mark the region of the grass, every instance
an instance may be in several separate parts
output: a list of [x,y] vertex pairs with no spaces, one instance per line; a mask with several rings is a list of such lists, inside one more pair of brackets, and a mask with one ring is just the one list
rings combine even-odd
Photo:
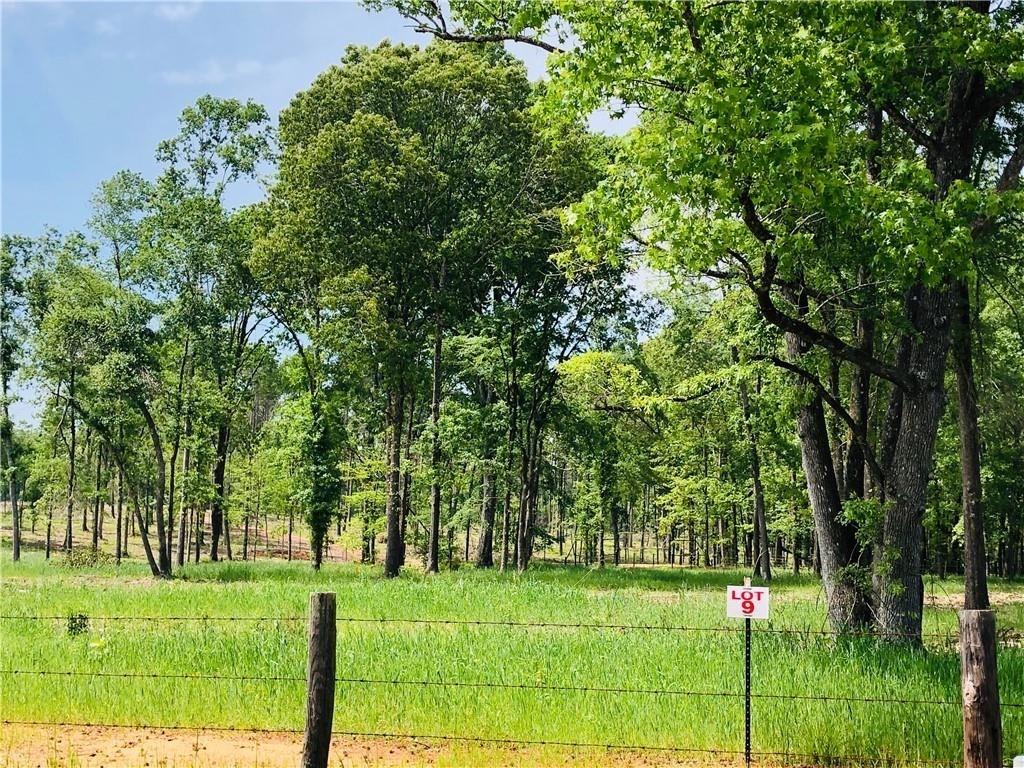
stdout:
[[[20,564],[2,563],[2,613],[6,615],[196,617],[195,621],[89,621],[87,632],[70,634],[67,619],[0,621],[0,667],[6,669],[301,678],[261,681],[0,675],[3,719],[301,729],[304,714],[305,612],[311,590],[336,591],[339,616],[724,627],[724,586],[741,580],[741,572],[644,568],[601,571],[544,565],[521,577],[464,569],[427,578],[413,572],[386,582],[377,568],[330,564],[318,575],[301,563],[207,563],[187,567],[173,581],[153,581],[138,564],[70,570],[31,554]],[[480,688],[338,682],[335,731],[388,732],[731,750],[742,750],[742,697],[681,695],[689,691],[739,694],[743,691],[742,634],[704,631],[572,629],[340,621],[337,675],[347,679],[480,682]],[[803,700],[798,696],[863,697],[956,701],[959,695],[959,660],[952,645],[939,639],[925,650],[888,647],[868,638],[837,640],[818,636],[757,633],[753,645],[753,692],[784,697],[754,699],[753,746],[756,751],[811,755],[820,760],[853,755],[903,762],[960,758],[960,712],[957,706]],[[825,628],[821,586],[811,578],[784,575],[772,582],[772,621],[759,627],[816,630]],[[998,656],[1003,701],[1024,703],[1024,649],[1007,646]],[[490,687],[490,683],[650,689],[680,694],[559,691]],[[1024,744],[1024,708],[1003,709],[1006,749]],[[955,611],[928,609],[925,632],[956,632]],[[1024,602],[999,607],[999,629],[1024,629]],[[928,585],[937,594],[963,589],[951,580]],[[274,617],[258,622],[216,621],[225,616]],[[996,584],[993,589],[1020,592],[1022,585]]]

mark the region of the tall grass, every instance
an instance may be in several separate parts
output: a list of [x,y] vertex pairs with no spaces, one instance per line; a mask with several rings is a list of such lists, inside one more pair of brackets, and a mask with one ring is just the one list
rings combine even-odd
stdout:
[[[1,675],[3,719],[301,729],[304,709],[305,611],[311,590],[335,591],[340,617],[485,620],[710,628],[725,626],[723,586],[743,578],[739,572],[648,569],[595,571],[544,566],[522,577],[464,570],[427,578],[414,574],[386,582],[375,567],[330,566],[315,574],[305,564],[232,563],[191,565],[172,581],[154,581],[130,566],[117,576],[112,569],[66,570],[31,556],[22,564],[4,563],[1,591],[4,615],[90,616],[87,632],[70,633],[67,619],[0,621],[2,669],[300,678],[262,681]],[[340,682],[336,693],[336,731],[388,732],[732,750],[742,749],[742,697],[687,694],[743,692],[742,635],[736,632],[523,627],[340,621],[338,643],[338,676],[381,681],[457,681],[482,684],[476,687]],[[759,632],[753,639],[753,691],[785,698],[756,698],[753,713],[754,750],[831,757],[852,755],[910,762],[921,759],[956,760],[961,752],[958,706],[814,700],[796,696],[956,701],[959,695],[959,661],[952,643],[935,638],[926,650],[888,647],[869,638],[849,639]],[[772,582],[772,628],[816,630],[826,628],[820,587],[812,578],[786,576]],[[1024,650],[1006,646],[999,654],[1001,692],[1005,702],[1024,702]],[[1024,708],[1004,709],[1007,751],[1024,743]],[[952,610],[928,610],[926,633],[955,632],[956,618]],[[663,693],[558,691],[496,687],[492,684],[659,690]],[[1020,603],[1000,608],[999,626],[1024,628]],[[104,620],[98,617],[197,617],[191,621]],[[216,621],[225,616],[270,617],[254,622]],[[953,591],[956,583],[935,585]]]

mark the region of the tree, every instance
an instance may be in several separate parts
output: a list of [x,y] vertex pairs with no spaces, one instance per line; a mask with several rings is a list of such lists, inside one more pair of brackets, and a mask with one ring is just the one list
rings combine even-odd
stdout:
[[[643,116],[612,180],[591,198],[579,221],[596,224],[590,233],[616,247],[641,225],[648,229],[639,239],[686,269],[742,285],[764,319],[786,335],[787,354],[772,356],[806,392],[798,422],[831,619],[837,629],[864,622],[874,613],[882,630],[894,638],[918,637],[922,610],[920,544],[924,496],[943,400],[942,382],[960,276],[976,252],[979,221],[999,225],[1013,199],[972,177],[980,162],[1010,155],[998,176],[1019,174],[1015,110],[1020,98],[1020,8],[987,5],[901,6],[686,4],[674,15],[647,3],[617,7],[524,1],[500,16],[473,2],[451,4],[463,27],[448,22],[434,3],[400,2],[396,6],[434,36],[458,40],[513,39],[553,51],[571,37],[576,45],[554,60],[550,104],[575,116],[610,102],[640,106]],[[834,461],[825,406],[848,424],[847,448],[834,455],[863,455],[878,513],[872,524],[873,590],[866,589],[864,538],[843,511],[848,484]],[[872,377],[886,383],[889,416],[873,435],[868,390]],[[826,383],[843,366],[856,372],[848,409]],[[853,335],[835,323],[833,305],[855,318]],[[898,354],[885,356],[874,340],[896,336]],[[888,328],[871,327],[878,318],[887,320]],[[852,479],[861,473],[851,460]]]
[[[364,348],[375,365],[387,398],[388,502],[388,548],[384,572],[396,576],[404,555],[401,486],[401,459],[406,423],[414,417],[410,407],[415,365],[427,335],[433,336],[431,422],[436,434],[442,396],[440,374],[444,329],[458,323],[480,299],[487,286],[487,255],[504,208],[514,200],[529,87],[522,67],[498,48],[467,49],[438,44],[423,50],[385,44],[373,50],[351,48],[340,66],[327,71],[282,114],[283,159],[274,212],[282,212],[269,241],[280,240],[280,248],[330,254],[329,279],[335,286],[358,283],[349,322],[363,324]],[[440,523],[440,485],[433,480],[428,570],[437,570]],[[436,438],[430,455],[436,473],[440,456]],[[315,332],[315,322],[303,324],[303,333]]]
[[115,287],[101,275],[83,264],[83,252],[92,254],[94,250],[78,235],[66,240],[51,271],[36,277],[34,347],[40,377],[50,385],[53,400],[62,406],[69,425],[68,454],[68,538],[75,497],[76,425],[79,420],[104,441],[123,475],[132,479],[135,474],[128,453],[117,439],[128,409],[138,417],[152,449],[156,476],[154,514],[159,555],[154,557],[140,503],[138,481],[131,483],[134,514],[152,574],[169,577],[171,569],[164,503],[165,476],[164,445],[154,414],[159,393],[159,369],[155,357],[156,334],[148,327],[152,319],[152,305],[147,300]]
[[50,234],[36,241],[24,237],[4,236],[0,242],[0,482],[11,507],[12,521],[12,560],[20,560],[21,540],[21,515],[20,498],[21,486],[16,472],[13,424],[10,417],[11,389],[13,379],[24,360],[29,331],[26,281],[48,251],[52,251],[54,235]]
[[165,164],[165,170],[155,186],[151,213],[143,223],[147,250],[156,264],[162,287],[169,297],[168,317],[176,324],[181,339],[174,409],[171,420],[170,493],[172,503],[178,453],[182,437],[189,437],[196,425],[186,423],[182,409],[189,397],[196,376],[209,375],[215,382],[221,401],[215,421],[216,446],[213,470],[214,495],[211,506],[211,560],[218,561],[220,541],[224,530],[225,485],[232,415],[240,406],[246,383],[252,379],[253,337],[263,322],[255,312],[256,288],[246,266],[253,239],[252,216],[243,211],[229,212],[223,200],[233,183],[255,179],[263,164],[271,158],[271,136],[265,109],[254,102],[204,96],[181,113],[179,134],[159,145],[156,158]]
[[590,351],[575,356],[560,367],[559,394],[567,409],[563,417],[561,433],[572,441],[593,480],[598,502],[597,551],[599,564],[604,565],[604,532],[606,523],[612,534],[614,566],[620,564],[626,508],[638,495],[649,473],[649,444],[658,433],[659,414],[651,404],[650,391],[639,370],[612,352]]

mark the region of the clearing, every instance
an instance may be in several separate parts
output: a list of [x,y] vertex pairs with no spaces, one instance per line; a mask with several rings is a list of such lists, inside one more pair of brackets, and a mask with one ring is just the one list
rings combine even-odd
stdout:
[[[743,743],[742,633],[724,617],[724,586],[742,580],[742,572],[660,568],[591,570],[542,564],[524,576],[463,569],[427,578],[411,568],[401,579],[385,581],[376,567],[330,563],[319,575],[297,561],[188,565],[174,580],[149,580],[138,563],[74,569],[31,553],[20,564],[3,563],[1,632],[3,737],[0,754],[5,766],[279,766],[296,764],[304,715],[307,602],[311,591],[335,591],[339,615],[334,757],[337,765],[735,765]],[[927,583],[926,649],[888,647],[871,638],[835,638],[827,634],[820,585],[810,576],[779,575],[772,583],[773,619],[756,625],[753,641],[753,748],[761,763],[799,765],[956,761],[961,750],[955,595],[963,587],[954,580]],[[999,656],[1007,750],[1024,741],[1024,695],[1024,648],[1005,642]],[[1000,631],[1024,629],[1021,583],[993,582]]]

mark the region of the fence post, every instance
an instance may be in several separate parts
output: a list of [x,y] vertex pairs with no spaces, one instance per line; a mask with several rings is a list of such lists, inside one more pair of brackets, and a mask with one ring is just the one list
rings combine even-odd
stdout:
[[[744,758],[745,768],[750,768],[751,764],[751,618],[744,618],[744,689],[745,695],[744,718]],[[750,577],[744,577],[744,587],[752,586]]]
[[964,610],[960,612],[960,628],[964,745],[964,768],[998,768],[1002,761],[1002,738],[996,660],[995,616],[992,610]]
[[310,597],[307,678],[307,703],[302,768],[327,768],[332,729],[335,691],[336,661],[336,602],[334,593],[312,593]]

